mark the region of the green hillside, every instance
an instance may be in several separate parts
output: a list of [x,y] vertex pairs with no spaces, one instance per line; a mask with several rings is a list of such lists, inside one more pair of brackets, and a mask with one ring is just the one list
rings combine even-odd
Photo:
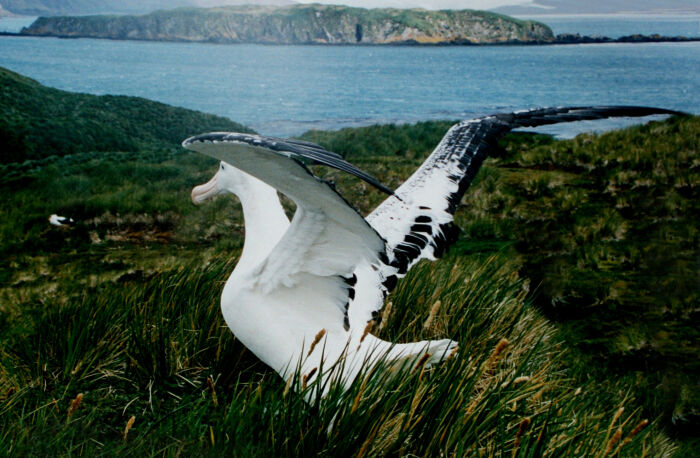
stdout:
[[237,131],[243,129],[241,125],[221,117],[170,106],[140,98],[119,96],[98,96],[71,93],[46,87],[33,80],[17,74],[6,69],[0,68],[0,142],[3,146],[0,156],[0,163],[7,163],[80,153],[114,151],[137,151],[177,147],[184,138],[200,131],[229,130]]
[[[684,117],[599,135],[586,134],[565,142],[527,133],[510,134],[480,172],[456,214],[463,235],[444,260],[417,266],[388,299],[393,304],[384,328],[376,331],[384,338],[401,341],[452,336],[460,340],[461,356],[438,368],[387,380],[374,379],[327,403],[309,407],[285,389],[285,382],[241,346],[227,330],[217,306],[222,286],[240,251],[244,224],[235,198],[222,197],[198,208],[189,203],[190,188],[209,179],[217,162],[179,149],[176,145],[185,136],[212,129],[242,129],[230,121],[134,98],[86,96],[48,89],[8,71],[3,80],[25,91],[8,122],[51,123],[37,114],[46,99],[81,108],[91,102],[90,116],[62,117],[61,130],[88,132],[86,117],[101,129],[119,125],[135,149],[125,152],[120,139],[91,151],[89,136],[62,137],[38,136],[28,139],[0,125],[2,151],[9,137],[33,145],[35,154],[56,155],[54,149],[81,152],[0,166],[0,430],[0,449],[11,455],[158,455],[195,454],[253,456],[371,455],[652,456],[695,456],[698,451],[698,281],[699,162],[700,117]],[[402,126],[376,126],[332,132],[310,132],[302,136],[338,152],[394,188],[418,166],[452,123],[428,122]],[[315,168],[366,214],[384,196],[339,171]],[[156,113],[183,117],[172,131],[144,119]],[[56,228],[46,222],[52,212],[76,218],[76,228]]]

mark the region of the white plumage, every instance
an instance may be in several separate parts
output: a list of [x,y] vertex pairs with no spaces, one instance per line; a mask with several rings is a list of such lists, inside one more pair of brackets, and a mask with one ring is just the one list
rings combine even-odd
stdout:
[[49,222],[51,225],[59,227],[72,224],[75,222],[72,218],[56,215],[58,214],[53,214],[48,218]]
[[[373,311],[380,310],[384,296],[381,282],[386,279],[385,270],[394,273],[397,269],[382,262],[386,251],[385,240],[326,183],[317,179],[295,160],[259,147],[253,151],[248,143],[230,137],[225,141],[187,140],[186,147],[222,159],[219,170],[209,183],[195,188],[191,196],[196,204],[222,192],[235,193],[241,201],[246,227],[243,252],[222,293],[222,309],[225,320],[234,333],[249,349],[287,380],[299,366],[308,383],[320,374],[320,367],[329,368],[345,354],[344,372],[335,375],[341,383],[350,383],[368,360],[375,361],[384,356],[389,360],[406,357],[420,357],[427,351],[431,353],[430,364],[439,361],[457,346],[450,339],[394,345],[364,332]],[[280,203],[276,190],[283,192],[298,205],[294,217],[289,223]],[[311,349],[311,345],[319,334],[322,339]],[[253,172],[265,182],[240,169]]]

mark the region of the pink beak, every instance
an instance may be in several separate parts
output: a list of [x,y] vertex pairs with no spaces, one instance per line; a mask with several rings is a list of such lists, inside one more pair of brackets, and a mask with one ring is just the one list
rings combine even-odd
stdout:
[[218,185],[218,171],[212,178],[211,180],[204,184],[194,187],[191,194],[192,202],[197,205],[211,198],[212,198],[220,192]]

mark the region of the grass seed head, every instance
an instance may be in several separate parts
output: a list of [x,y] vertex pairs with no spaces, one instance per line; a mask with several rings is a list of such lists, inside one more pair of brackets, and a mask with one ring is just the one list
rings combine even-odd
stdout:
[[318,369],[317,367],[314,367],[309,373],[304,375],[302,381],[302,390],[306,389],[308,381],[311,379]]
[[615,433],[612,437],[608,443],[605,451],[603,455],[603,456],[607,456],[608,455],[613,451],[620,440],[623,433],[621,426]]
[[444,362],[450,361],[453,358],[459,353],[459,346],[455,346],[454,350],[453,348],[452,350],[445,359]]
[[123,440],[125,441],[127,438],[127,436],[135,421],[135,416],[131,416],[127,422],[127,423],[123,432]]
[[623,446],[630,443],[636,435],[649,425],[649,420],[645,419],[641,421],[637,425],[628,435],[624,440],[622,444],[622,446]]
[[360,343],[362,343],[367,335],[370,333],[374,325],[374,320],[369,320],[364,330],[360,340]]
[[321,329],[316,335],[311,345],[307,354],[307,357],[311,355],[319,341],[321,340],[326,333],[326,329]]
[[207,377],[207,382],[209,387],[211,391],[213,405],[218,408],[218,401],[213,380],[209,377]]
[[509,341],[503,337],[498,343],[491,354],[487,363],[487,372],[493,371],[499,362],[503,355],[506,349],[509,345]]
[[432,327],[436,316],[441,306],[441,301],[437,300],[431,308],[429,315],[423,325],[423,329],[428,332]]
[[379,327],[379,331],[383,330],[385,328],[392,310],[393,304],[390,300],[386,305],[385,305],[383,310]]
[[282,395],[286,397],[290,391],[294,377],[294,375],[293,374],[289,376],[286,382],[285,387]]
[[516,434],[515,442],[514,447],[515,445],[515,448],[519,447],[522,437],[524,433],[527,429],[531,423],[531,419],[529,417],[525,417],[521,422],[518,430]]
[[611,422],[609,427],[609,431],[613,431],[612,430],[615,424],[624,412],[624,407],[620,407],[616,412]]
[[67,414],[67,418],[70,418],[73,414],[80,406],[82,402],[83,398],[83,394],[81,393],[80,392],[72,402]]
[[422,355],[420,359],[417,362],[412,371],[412,373],[414,373],[423,367],[431,356],[431,354],[426,352],[426,353]]

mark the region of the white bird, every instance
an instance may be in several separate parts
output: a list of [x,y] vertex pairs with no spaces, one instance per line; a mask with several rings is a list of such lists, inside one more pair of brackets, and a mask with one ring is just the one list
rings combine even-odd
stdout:
[[[226,191],[239,196],[245,220],[245,243],[239,260],[223,289],[221,307],[226,323],[244,345],[287,380],[297,372],[305,384],[321,376],[325,393],[333,365],[342,360],[342,368],[331,377],[345,386],[379,361],[414,361],[428,354],[427,364],[437,363],[456,350],[457,343],[448,339],[399,344],[384,341],[367,332],[378,318],[386,296],[413,265],[422,259],[433,260],[441,256],[458,235],[452,218],[461,198],[498,138],[514,128],[617,116],[642,116],[677,113],[661,109],[638,107],[587,107],[538,109],[507,114],[499,114],[461,122],[452,127],[418,170],[394,192],[332,152],[312,143],[237,133],[208,133],[187,139],[182,146],[221,160],[219,170],[209,182],[193,189],[192,198],[196,204]],[[391,195],[365,219],[340,196],[333,186],[312,175],[301,160],[327,165],[354,175]],[[291,198],[298,207],[290,224],[277,195],[277,191]]]
[[66,225],[70,225],[74,223],[74,221],[72,218],[56,215],[58,214],[51,214],[48,220],[50,224],[58,227]]

